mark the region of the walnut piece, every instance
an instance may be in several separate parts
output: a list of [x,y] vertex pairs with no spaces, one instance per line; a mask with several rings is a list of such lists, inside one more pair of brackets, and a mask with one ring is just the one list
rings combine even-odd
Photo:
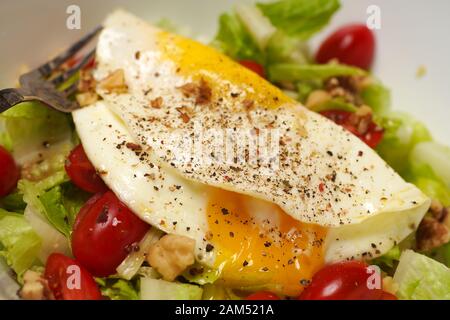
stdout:
[[195,262],[194,252],[195,244],[195,240],[184,236],[170,234],[164,236],[157,242],[151,246],[148,252],[147,259],[148,263],[160,273],[165,281],[172,281],[188,267]]
[[115,93],[119,94],[128,92],[128,87],[126,84],[125,79],[125,75],[123,69],[117,69],[108,75],[107,77],[100,81],[99,86],[100,89],[104,89],[105,90],[109,93]]
[[98,97],[99,98],[96,92],[91,91],[87,91],[87,92],[80,93],[76,95],[76,99],[78,103],[81,107],[87,106],[93,104],[98,101]]
[[23,278],[24,284],[22,288],[19,293],[21,298],[27,300],[46,300],[53,299],[53,296],[48,286],[47,280],[43,278],[42,274],[31,270],[27,270],[24,274]]
[[444,207],[438,203],[434,202],[433,203],[429,211],[429,215],[424,218],[421,222],[416,233],[416,248],[421,251],[428,251],[438,247],[449,242],[450,240],[450,218],[449,209]]

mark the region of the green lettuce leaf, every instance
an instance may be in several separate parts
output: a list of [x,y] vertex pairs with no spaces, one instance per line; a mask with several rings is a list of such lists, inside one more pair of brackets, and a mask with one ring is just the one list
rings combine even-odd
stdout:
[[16,273],[19,277],[34,264],[37,262],[37,258],[41,247],[41,240],[25,219],[23,215],[8,212],[0,208],[0,256],[4,257],[7,263]]
[[410,164],[408,160],[411,152],[415,145],[421,142],[433,140],[432,139],[431,135],[424,125],[407,114],[396,112],[397,113],[391,112],[377,119],[377,121],[385,130],[383,139],[377,148],[377,150],[381,157],[392,167],[403,176],[408,171]]
[[232,58],[236,60],[242,60],[249,59],[264,64],[265,60],[264,53],[261,51],[236,14],[231,14],[225,13],[220,16],[219,21],[219,29],[213,42],[213,45]]
[[0,208],[2,208],[6,210],[7,211],[21,213],[25,210],[26,204],[23,200],[23,195],[20,191],[16,191],[0,199]]
[[70,117],[69,115],[54,110],[36,102],[26,102],[18,105],[0,114],[0,145],[5,146],[8,150],[12,151],[15,156],[19,158],[38,150],[42,149],[43,145],[53,144],[63,140],[70,136],[73,130]]
[[324,80],[332,77],[343,76],[362,76],[367,74],[365,71],[358,68],[340,64],[330,64],[316,65],[312,64],[308,65],[303,65],[291,63],[283,63],[279,64],[275,64],[270,66],[268,71],[270,80],[274,82],[291,81],[311,81]]
[[399,289],[397,295],[400,299],[415,300],[450,300],[450,269],[444,265],[424,255],[419,254],[411,250],[407,250],[402,253],[400,261],[394,276],[394,282],[399,285]]
[[80,209],[90,196],[89,194],[77,188],[69,181],[54,176],[47,178],[47,181],[42,181],[35,183],[25,180],[19,181],[19,189],[23,192],[25,202],[30,205],[47,219],[53,227],[69,238],[76,215]]
[[140,281],[140,299],[143,300],[201,300],[202,298],[203,289],[198,286],[189,284],[173,282],[169,282],[164,280],[147,278],[143,277]]
[[363,99],[364,103],[371,107],[376,115],[381,115],[390,109],[391,104],[391,100],[390,91],[380,83],[372,83],[364,88],[361,92],[361,98]]
[[270,38],[266,48],[266,56],[267,64],[285,63],[306,64],[310,62],[310,53],[307,44],[303,41],[297,38],[292,37],[285,35],[282,31],[278,31]]
[[450,188],[437,176],[429,165],[421,163],[410,163],[408,171],[404,174],[404,178],[408,181],[416,185],[420,189],[427,195],[431,198],[437,200],[445,206],[450,206]]
[[103,296],[107,297],[112,300],[139,300],[139,277],[134,280],[127,280],[110,277],[108,278],[95,278],[96,281],[99,286]]
[[274,26],[288,35],[297,37],[306,40],[326,26],[335,12],[340,8],[340,4],[338,0],[281,0],[276,2],[266,3],[258,3],[257,5],[266,17],[268,17]]

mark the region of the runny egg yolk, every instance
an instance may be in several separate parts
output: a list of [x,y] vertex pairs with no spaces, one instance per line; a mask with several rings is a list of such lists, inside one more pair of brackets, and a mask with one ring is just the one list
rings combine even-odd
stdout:
[[210,242],[213,244],[216,256],[215,267],[222,271],[220,280],[224,286],[235,288],[265,289],[289,296],[296,296],[301,292],[312,276],[323,264],[323,244],[327,229],[316,225],[302,223],[292,218],[277,206],[257,199],[262,206],[269,210],[270,215],[250,212],[248,204],[255,199],[248,196],[219,189],[214,189],[210,192],[207,208]]

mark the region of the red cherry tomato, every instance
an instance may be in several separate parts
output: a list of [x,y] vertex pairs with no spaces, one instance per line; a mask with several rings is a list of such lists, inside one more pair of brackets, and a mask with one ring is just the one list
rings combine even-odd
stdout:
[[366,282],[373,272],[368,272],[366,263],[355,261],[347,261],[328,265],[323,268],[313,276],[311,284],[300,295],[299,300],[391,300],[388,298],[396,298],[380,289],[369,289]]
[[128,255],[131,245],[140,241],[149,228],[148,224],[141,220],[126,207],[110,190],[105,193],[93,196],[82,208],[78,214],[74,225],[72,237],[72,246],[73,254],[79,262],[95,276],[101,277],[108,276],[115,273],[117,267],[124,259]]
[[106,191],[107,188],[103,181],[98,175],[94,167],[89,160],[81,144],[72,150],[66,162],[65,167],[67,173],[75,185],[84,190],[88,192],[94,193]]
[[384,130],[376,125],[372,120],[368,127],[366,132],[362,133],[358,132],[357,128],[351,123],[350,119],[352,112],[345,111],[339,110],[329,110],[320,112],[320,113],[337,124],[342,126],[359,138],[369,146],[374,149],[382,140],[384,134]]
[[265,72],[264,67],[260,64],[254,61],[250,60],[242,60],[238,62],[243,66],[259,75],[260,76],[264,78],[265,78]]
[[20,172],[18,167],[15,162],[12,156],[7,150],[0,146],[0,197],[3,197],[7,195],[16,187],[18,180],[20,176]]
[[101,300],[102,296],[98,287],[90,273],[85,269],[76,261],[58,253],[54,253],[48,257],[44,276],[47,280],[50,288],[56,300]]
[[252,294],[246,297],[246,300],[280,300],[280,298],[275,294],[268,291],[261,291]]
[[364,69],[369,69],[373,63],[375,48],[375,38],[371,30],[364,24],[350,24],[342,27],[329,36],[322,44],[319,49],[316,56],[316,61],[319,63],[326,63],[333,59],[337,59],[340,63],[355,66]]

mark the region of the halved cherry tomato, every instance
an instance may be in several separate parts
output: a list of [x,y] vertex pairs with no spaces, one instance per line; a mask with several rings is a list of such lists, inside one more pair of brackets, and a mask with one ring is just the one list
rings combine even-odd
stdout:
[[351,124],[350,118],[352,114],[352,112],[345,111],[341,110],[329,110],[320,112],[321,114],[336,123],[342,126],[359,138],[369,146],[374,149],[382,140],[384,134],[384,130],[371,121],[367,128],[366,132],[362,133],[358,132],[357,128]]
[[140,241],[149,228],[149,225],[140,219],[125,206],[110,190],[105,193],[95,195],[83,206],[78,214],[74,225],[72,237],[72,244],[73,254],[79,262],[95,276],[101,277],[110,275],[115,273],[117,267],[124,259],[132,249],[132,245]]
[[94,167],[89,160],[81,144],[72,150],[66,162],[65,167],[67,173],[75,185],[84,190],[88,192],[94,193],[106,191],[108,188],[100,177],[97,173]]
[[7,150],[0,146],[0,197],[3,197],[9,194],[16,187],[18,180],[20,176],[20,171],[14,160],[12,156]]
[[280,300],[280,298],[275,294],[271,292],[267,291],[260,291],[255,293],[254,293],[246,297],[246,300]]
[[47,279],[49,286],[56,300],[101,300],[102,296],[98,287],[90,273],[76,261],[63,255],[58,253],[54,253],[48,257],[46,265],[44,277]]
[[238,62],[243,66],[259,75],[260,76],[264,78],[265,78],[265,72],[264,67],[260,64],[254,61],[250,60],[242,60]]
[[322,44],[319,49],[316,56],[316,61],[319,63],[326,63],[333,59],[337,59],[340,63],[355,66],[364,69],[369,69],[373,62],[375,49],[375,38],[371,30],[364,24],[350,24],[342,27],[329,36]]
[[356,261],[346,261],[325,266],[313,276],[311,284],[300,295],[299,300],[386,300],[397,299],[392,295],[385,292],[381,289],[368,289],[367,282],[372,273],[368,271],[366,263]]

